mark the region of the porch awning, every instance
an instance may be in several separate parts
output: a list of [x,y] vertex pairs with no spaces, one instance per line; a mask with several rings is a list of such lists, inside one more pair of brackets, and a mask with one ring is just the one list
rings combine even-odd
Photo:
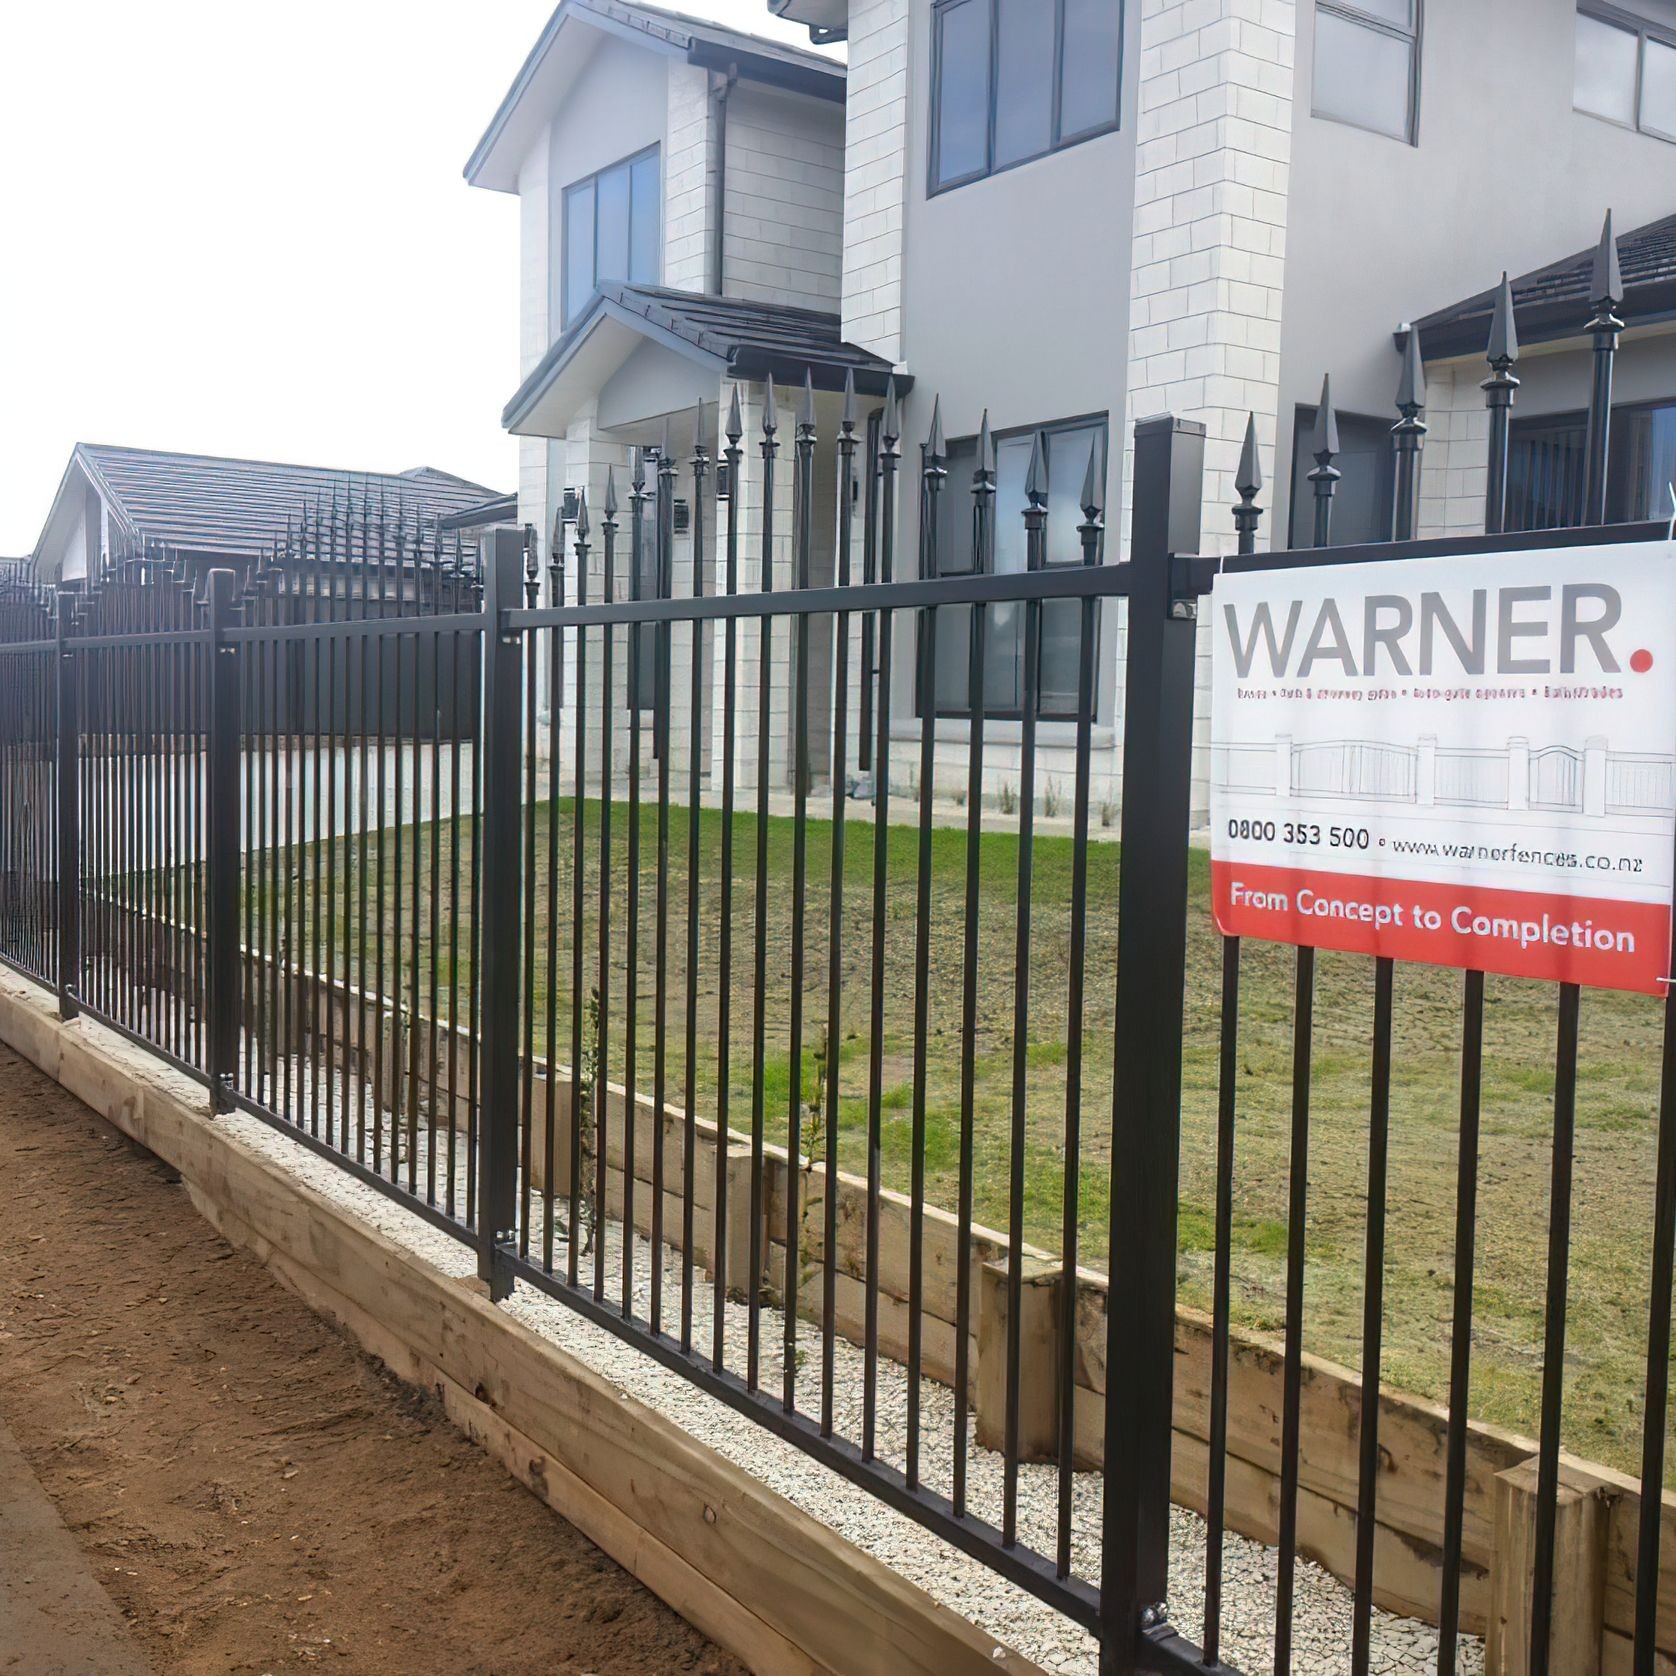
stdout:
[[[1590,309],[1590,283],[1597,246],[1591,245],[1556,262],[1512,279],[1516,330],[1522,346],[1582,337]],[[1676,217],[1676,213],[1622,234],[1616,242],[1625,289],[1623,317],[1634,326],[1643,326],[1676,317]],[[1462,355],[1481,355],[1488,338],[1498,284],[1414,322],[1426,362]],[[1394,334],[1399,349],[1406,346],[1406,331]]]
[[[839,391],[850,374],[859,393],[881,396],[894,369],[889,361],[842,341],[839,316],[819,311],[635,285],[613,284],[598,290],[573,324],[553,344],[503,410],[503,426],[517,435],[556,436],[588,401],[604,397],[613,385],[623,421],[649,417],[713,397],[717,380],[724,377],[758,380],[771,376],[788,387],[802,385],[807,372],[817,389]],[[906,392],[912,380],[897,374],[898,392]],[[601,424],[614,423],[602,400]]]

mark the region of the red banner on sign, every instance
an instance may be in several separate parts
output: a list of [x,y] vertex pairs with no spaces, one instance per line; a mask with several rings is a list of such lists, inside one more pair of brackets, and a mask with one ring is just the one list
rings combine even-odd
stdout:
[[1620,901],[1222,861],[1212,861],[1213,907],[1218,928],[1227,934],[1519,976],[1665,995],[1671,944],[1671,911],[1667,905]]

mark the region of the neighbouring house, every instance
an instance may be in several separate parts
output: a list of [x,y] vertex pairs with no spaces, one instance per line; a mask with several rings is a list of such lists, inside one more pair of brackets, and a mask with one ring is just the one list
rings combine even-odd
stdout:
[[[1022,482],[1033,435],[1045,434],[1050,478],[1049,562],[1080,558],[1072,504],[1092,449],[1105,459],[1110,556],[1126,543],[1128,429],[1136,418],[1166,410],[1206,424],[1205,551],[1232,546],[1233,479],[1248,415],[1255,415],[1265,481],[1263,546],[1308,540],[1308,440],[1324,375],[1331,374],[1342,445],[1334,541],[1388,537],[1392,504],[1390,434],[1406,339],[1417,329],[1429,385],[1419,533],[1464,533],[1480,525],[1486,426],[1480,384],[1493,290],[1510,271],[1522,343],[1512,468],[1515,523],[1576,522],[1575,470],[1590,373],[1588,270],[1604,212],[1615,212],[1625,287],[1613,515],[1642,518],[1665,506],[1676,448],[1676,0],[767,0],[768,10],[809,28],[809,50],[619,0],[563,0],[467,165],[470,182],[520,197],[522,380],[503,417],[521,441],[519,515],[547,532],[570,490],[599,497],[607,464],[623,472],[666,425],[683,462],[698,435],[709,449],[736,388],[752,431],[766,374],[797,383],[812,368],[822,435],[831,435],[845,371],[875,409],[888,373],[905,397],[904,461],[912,463],[940,399],[953,487],[963,486],[986,410],[999,443],[997,566],[1023,565]],[[964,783],[965,665],[944,658],[937,693],[893,706],[897,769],[905,777],[926,720],[938,730],[938,779]],[[1075,633],[1046,615],[1037,771],[1068,783],[1072,770]],[[1016,776],[1021,629],[999,608],[992,624],[986,767],[991,793]],[[1096,798],[1116,800],[1121,784],[1122,613],[1103,610],[1095,723]],[[838,673],[818,641],[807,667],[817,774],[866,766],[829,764],[818,732]],[[919,497],[901,495],[897,553],[916,554]],[[897,635],[896,694],[914,694],[912,636]],[[756,453],[746,450],[743,514],[754,518]],[[937,546],[951,568],[970,562],[959,533]],[[678,552],[676,591],[690,586],[691,552]],[[829,537],[812,579],[834,573]],[[945,515],[963,518],[962,495],[944,495]],[[814,50],[843,41],[846,63]]]
[[[163,555],[191,575],[218,565],[244,572],[290,543],[295,549],[309,519],[320,533],[305,545],[332,562],[340,591],[353,592],[356,571],[369,553],[376,562],[380,537],[362,534],[360,514],[383,515],[388,547],[396,530],[424,530],[432,543],[438,525],[465,538],[482,525],[515,518],[515,507],[488,487],[427,466],[395,474],[358,472],[103,445],[77,444],[55,494],[30,564],[36,581],[69,584],[96,578],[112,563],[143,552]],[[335,538],[322,521],[336,517]]]

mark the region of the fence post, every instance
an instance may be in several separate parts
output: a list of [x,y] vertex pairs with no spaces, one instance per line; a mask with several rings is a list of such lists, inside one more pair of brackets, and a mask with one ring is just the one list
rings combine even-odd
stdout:
[[207,888],[207,1066],[213,1111],[229,1111],[236,1072],[242,1001],[242,963],[238,942],[238,906],[240,882],[240,795],[241,695],[239,647],[226,639],[235,619],[235,573],[218,567],[208,575],[207,783],[206,790]]
[[504,1249],[516,1243],[518,1131],[521,912],[523,823],[521,809],[523,646],[521,633],[506,627],[503,614],[521,605],[523,534],[515,528],[496,528],[487,535],[484,572],[484,665],[481,738],[484,755],[481,855],[481,1013],[482,1023],[478,1190],[479,1277],[495,1302],[509,1295],[512,1283]]
[[1165,1633],[1174,1348],[1177,1193],[1196,627],[1196,607],[1177,590],[1175,555],[1195,555],[1199,544],[1205,431],[1201,424],[1166,415],[1137,422],[1135,436],[1122,795],[1118,978],[1114,1077],[1102,1580],[1102,1676],[1128,1676],[1143,1633]]
[[61,587],[56,594],[55,636],[56,724],[55,790],[57,835],[57,870],[56,893],[57,933],[56,989],[60,1019],[69,1020],[78,1014],[76,995],[80,985],[81,955],[79,903],[80,831],[79,768],[80,721],[75,656],[68,639],[74,608],[74,593]]

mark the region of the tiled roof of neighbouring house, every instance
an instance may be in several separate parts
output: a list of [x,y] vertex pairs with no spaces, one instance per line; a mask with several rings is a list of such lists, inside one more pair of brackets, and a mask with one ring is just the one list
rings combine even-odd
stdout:
[[[1559,261],[1512,280],[1517,332],[1522,344],[1581,336],[1591,311],[1590,283],[1597,246],[1592,245]],[[1621,235],[1617,242],[1625,293],[1621,315],[1629,326],[1676,316],[1676,217],[1675,213]],[[1427,361],[1482,351],[1487,342],[1497,285],[1414,322]]]
[[351,499],[387,504],[391,513],[428,522],[482,503],[496,494],[488,487],[427,466],[400,473],[370,473],[101,445],[77,444],[76,457],[104,491],[113,513],[131,536],[185,551],[253,555],[268,549],[307,508]]

